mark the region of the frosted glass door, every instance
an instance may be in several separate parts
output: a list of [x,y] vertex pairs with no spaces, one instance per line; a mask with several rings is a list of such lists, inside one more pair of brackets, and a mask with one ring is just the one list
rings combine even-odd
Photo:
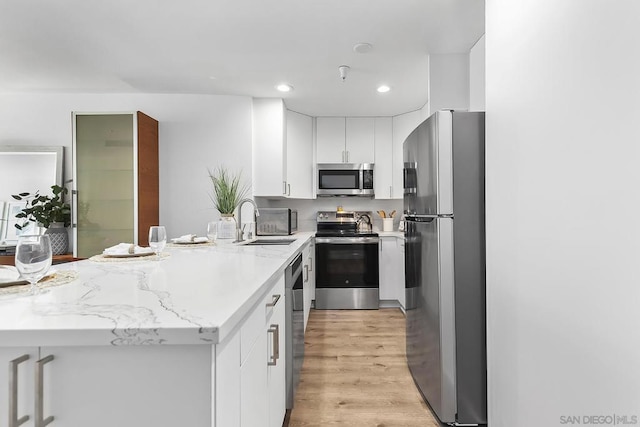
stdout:
[[134,114],[106,114],[104,115],[76,115],[75,184],[77,191],[77,257],[87,257],[101,253],[104,249],[121,242],[134,242]]

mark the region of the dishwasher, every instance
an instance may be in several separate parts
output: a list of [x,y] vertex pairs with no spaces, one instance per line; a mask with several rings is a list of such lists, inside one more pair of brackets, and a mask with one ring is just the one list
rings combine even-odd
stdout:
[[285,303],[286,321],[285,321],[286,333],[286,409],[292,409],[293,407],[295,392],[300,378],[300,373],[304,357],[304,318],[303,295],[302,254],[299,254],[286,269],[285,274]]

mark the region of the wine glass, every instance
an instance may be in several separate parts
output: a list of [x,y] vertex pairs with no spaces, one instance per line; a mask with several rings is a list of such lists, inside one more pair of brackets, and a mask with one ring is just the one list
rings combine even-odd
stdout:
[[212,221],[207,224],[207,237],[211,243],[215,242],[217,235],[217,223],[216,221]]
[[52,264],[52,251],[50,239],[49,235],[22,235],[18,237],[15,255],[15,266],[22,277],[30,283],[30,294],[35,295],[38,291],[36,284],[39,280],[45,276]]
[[156,254],[157,259],[160,260],[160,254],[163,250],[165,248],[167,239],[166,230],[164,226],[151,226],[149,230],[149,245],[153,250]]

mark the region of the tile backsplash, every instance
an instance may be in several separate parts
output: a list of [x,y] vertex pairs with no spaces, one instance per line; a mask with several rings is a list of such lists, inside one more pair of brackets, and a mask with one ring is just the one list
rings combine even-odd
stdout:
[[397,200],[378,200],[366,198],[354,197],[323,197],[312,200],[302,199],[287,199],[277,200],[258,197],[254,197],[258,207],[286,207],[298,210],[298,227],[299,231],[316,231],[316,212],[324,210],[336,210],[338,206],[342,206],[345,211],[371,211],[374,229],[382,230],[382,220],[376,212],[379,210],[383,210],[388,213],[396,209],[396,214],[394,218],[394,230],[397,230],[403,207],[403,201],[399,199]]

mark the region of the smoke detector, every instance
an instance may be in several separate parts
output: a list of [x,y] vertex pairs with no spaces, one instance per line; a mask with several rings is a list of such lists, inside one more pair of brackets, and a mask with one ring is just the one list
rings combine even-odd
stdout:
[[360,54],[364,54],[369,53],[372,49],[373,46],[369,43],[363,42],[354,45],[353,50],[353,51]]
[[346,65],[342,65],[338,67],[340,77],[344,83],[344,81],[345,81],[347,74],[350,69],[350,67]]

